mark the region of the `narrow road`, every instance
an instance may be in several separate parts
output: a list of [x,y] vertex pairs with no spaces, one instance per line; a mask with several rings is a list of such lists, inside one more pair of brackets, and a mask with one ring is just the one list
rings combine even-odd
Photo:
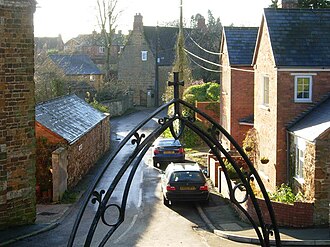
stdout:
[[[247,246],[245,245],[231,242],[218,237],[208,231],[205,224],[201,219],[194,204],[178,203],[169,208],[163,205],[160,187],[160,175],[159,171],[153,168],[151,160],[151,153],[150,149],[144,157],[137,170],[132,183],[127,200],[127,204],[124,221],[107,242],[105,246],[117,246],[121,247],[138,246],[144,247],[165,246],[209,247],[230,246]],[[77,204],[71,212],[61,223],[58,227],[50,231],[16,242],[13,246],[34,246],[32,247],[44,246],[51,247],[66,246],[74,222],[79,208]],[[111,120],[112,149],[140,122],[153,111],[145,110],[117,118]],[[115,176],[125,161],[132,152],[135,146],[129,143],[107,169],[98,186],[96,191],[107,190]],[[98,204],[89,203],[85,213],[81,221],[81,226],[78,231],[74,246],[83,246],[83,245],[89,225],[95,214]],[[127,179],[127,174],[125,174],[116,188],[107,205],[110,203],[121,205],[122,195]],[[100,221],[98,224],[91,246],[97,246],[100,241],[110,228]],[[107,223],[115,223],[119,213],[115,210],[106,210],[105,219]],[[142,132],[148,135],[157,124],[157,119],[153,119],[143,128]]]

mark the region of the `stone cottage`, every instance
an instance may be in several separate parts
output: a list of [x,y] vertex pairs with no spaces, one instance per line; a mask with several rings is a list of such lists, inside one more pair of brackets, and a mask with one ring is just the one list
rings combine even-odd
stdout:
[[289,162],[292,174],[294,178],[293,185],[296,190],[302,191],[306,198],[314,202],[315,213],[314,216],[314,222],[317,224],[327,224],[326,220],[329,214],[329,202],[330,180],[329,176],[330,164],[330,94],[326,99],[322,101],[289,126],[288,128],[289,138],[289,148],[290,154]]
[[42,138],[46,139],[49,144],[61,144],[62,151],[56,155],[64,155],[67,163],[67,182],[68,189],[74,187],[78,182],[89,170],[95,163],[109,148],[110,132],[109,115],[103,113],[95,109],[83,100],[75,95],[68,95],[36,105],[36,135],[37,139]]
[[35,220],[36,216],[35,185],[35,138],[34,125],[35,121],[34,98],[34,83],[33,79],[34,67],[34,56],[33,49],[34,45],[33,24],[33,15],[36,5],[35,1],[29,0],[12,0],[10,1],[0,1],[0,48],[1,52],[0,59],[0,159],[0,229],[19,225],[32,224]]
[[53,54],[54,55],[49,55],[47,60],[43,64],[41,69],[39,69],[39,73],[50,78],[58,78],[65,83],[64,87],[66,92],[73,93],[77,94],[80,97],[85,99],[87,91],[93,95],[100,90],[103,82],[103,74],[97,66],[92,61],[89,56],[85,55],[73,54],[69,55]]
[[[220,95],[221,99],[220,108],[220,123],[233,137],[240,146],[242,143],[248,130],[253,127],[254,83],[254,71],[252,65],[252,60],[258,31],[258,27],[223,27],[222,38],[220,53],[220,62],[222,66],[221,82],[221,90]],[[232,149],[226,138],[220,138],[225,148]]]
[[[133,92],[133,100],[135,105],[150,106],[162,102],[162,96],[164,92],[175,58],[175,47],[179,30],[177,27],[143,26],[143,18],[141,14],[135,14],[134,19],[133,28],[123,49],[119,58],[118,67],[118,80],[126,82]],[[185,42],[185,47],[189,50],[193,52],[200,49],[192,41],[189,37],[192,33],[193,29],[184,28]],[[198,28],[205,27],[205,22],[200,22]]]

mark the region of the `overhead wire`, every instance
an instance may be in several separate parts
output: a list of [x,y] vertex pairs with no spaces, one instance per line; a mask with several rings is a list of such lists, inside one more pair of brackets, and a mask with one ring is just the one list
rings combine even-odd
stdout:
[[234,70],[246,72],[254,73],[254,70],[250,70],[244,69],[235,68],[228,66],[224,66],[220,64],[215,63],[211,61],[210,61],[198,56],[184,48],[184,51],[190,55],[195,57],[198,58],[198,59],[210,64],[220,67],[224,68],[228,68],[232,70]]
[[191,61],[199,67],[203,69],[211,72],[219,73],[222,71],[218,70],[215,70],[207,68],[201,65],[195,61],[195,60],[188,56],[188,57],[190,60]]

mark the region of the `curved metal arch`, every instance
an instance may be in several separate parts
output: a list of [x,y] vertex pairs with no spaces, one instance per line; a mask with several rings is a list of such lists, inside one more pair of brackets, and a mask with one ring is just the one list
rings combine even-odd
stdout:
[[[128,195],[132,180],[143,157],[154,141],[169,127],[173,136],[178,139],[183,132],[186,126],[194,131],[210,148],[219,161],[225,175],[230,193],[230,199],[245,215],[249,220],[257,233],[261,246],[270,246],[269,235],[275,232],[275,238],[276,246],[281,246],[279,233],[274,214],[269,198],[260,177],[245,153],[231,136],[222,127],[206,114],[179,98],[178,87],[184,83],[178,81],[178,73],[174,73],[174,82],[170,84],[174,85],[174,99],[156,110],[147,118],[138,125],[126,136],[113,153],[113,154],[105,163],[105,165],[98,175],[96,180],[89,188],[83,199],[83,202],[79,211],[67,246],[73,246],[75,238],[85,210],[90,201],[94,204],[98,203],[98,207],[91,225],[88,231],[84,246],[90,246],[92,242],[95,231],[100,221],[106,226],[111,227],[98,246],[104,246],[111,236],[124,220]],[[132,144],[136,145],[135,149],[122,166],[109,187],[106,192],[104,190],[98,191],[95,190],[105,172],[121,150],[132,138]],[[248,176],[243,174],[234,160],[226,150],[222,146],[216,138],[217,131],[223,133],[237,150],[243,158],[250,170]],[[257,181],[264,196],[272,223],[271,227],[265,224],[260,208],[251,188],[250,183],[252,174]],[[151,119],[172,105],[174,105],[174,115],[170,117],[166,117],[158,121],[159,126],[147,136],[138,133]],[[195,113],[202,115],[208,122],[212,124],[211,134],[207,133],[196,125],[191,117],[183,117],[179,106],[186,106]],[[122,197],[121,204],[109,203],[111,196],[123,175],[127,172],[131,167]],[[242,182],[233,188],[225,165],[221,158],[221,153],[227,158],[232,165]],[[257,224],[241,205],[246,199],[250,196],[257,214],[262,233],[259,229]],[[117,221],[113,224],[108,223],[105,218],[105,214],[111,208],[118,210],[119,214]],[[235,197],[235,191],[239,186],[243,186],[247,192],[245,199],[239,202]],[[174,131],[173,122],[177,120],[181,123],[178,132]]]

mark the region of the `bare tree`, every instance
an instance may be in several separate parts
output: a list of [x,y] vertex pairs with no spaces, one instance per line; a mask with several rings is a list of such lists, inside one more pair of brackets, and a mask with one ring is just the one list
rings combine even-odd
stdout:
[[105,43],[106,47],[105,46],[106,52],[106,67],[105,65],[106,71],[105,80],[109,82],[110,74],[110,59],[112,42],[116,29],[116,23],[122,11],[117,11],[118,0],[97,0],[98,19],[98,23],[100,27]]

